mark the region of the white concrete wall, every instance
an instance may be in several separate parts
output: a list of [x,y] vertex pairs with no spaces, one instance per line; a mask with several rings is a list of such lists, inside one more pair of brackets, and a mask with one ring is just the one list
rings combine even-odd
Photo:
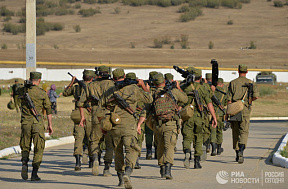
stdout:
[[[83,69],[53,69],[41,68],[37,68],[37,71],[42,72],[42,80],[51,81],[67,81],[71,79],[71,78],[67,73],[69,72],[79,78],[82,78],[82,75]],[[169,72],[173,74],[175,79],[180,80],[182,79],[181,75],[174,70],[173,68],[169,69],[137,69],[133,68],[135,69],[125,69],[125,73],[131,72],[135,72],[138,78],[147,79],[150,71],[156,71],[161,72],[164,74]],[[0,68],[0,79],[3,80],[11,79],[16,78],[20,78],[25,79],[26,77],[26,69],[24,68]],[[238,75],[237,71],[224,71],[220,70],[219,73],[219,77],[223,78],[225,82],[231,81],[232,80],[238,77]],[[286,72],[273,72],[277,77],[277,81],[280,82],[288,82],[288,73]],[[259,71],[249,71],[247,75],[247,79],[248,78],[255,81],[256,75]],[[210,72],[212,71],[210,70],[203,70],[202,75],[205,76],[205,73]]]

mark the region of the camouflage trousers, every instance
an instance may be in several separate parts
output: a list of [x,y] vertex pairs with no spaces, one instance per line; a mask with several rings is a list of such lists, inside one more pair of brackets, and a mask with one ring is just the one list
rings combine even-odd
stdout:
[[175,151],[174,151],[177,141],[178,133],[177,135],[177,130],[176,121],[169,121],[159,126],[157,126],[154,131],[155,131],[156,138],[157,142],[157,153],[158,165],[161,166],[165,164],[166,163],[174,164],[174,155]]
[[223,134],[224,120],[223,122],[224,118],[222,115],[221,117],[217,116],[217,127],[215,128],[213,128],[211,124],[211,143],[222,144],[223,140]]
[[[141,134],[140,136],[137,132],[138,144],[138,145],[142,150],[142,144],[144,140],[145,130],[145,123],[142,123],[141,128]],[[140,151],[138,156],[141,157],[141,153]]]
[[232,133],[233,141],[233,149],[235,150],[239,150],[239,144],[244,144],[246,148],[247,146],[248,136],[249,132],[250,116],[243,116],[242,120],[241,122],[235,121],[231,122]]
[[184,123],[182,129],[183,140],[182,145],[183,143],[183,149],[184,153],[188,153],[191,152],[191,145],[193,141],[194,155],[195,156],[201,156],[203,153],[202,147],[203,141],[203,127],[204,123],[202,118],[194,114],[194,116],[186,121]]
[[39,168],[42,161],[44,149],[45,147],[45,134],[44,136],[45,128],[42,120],[40,118],[40,122],[34,123],[33,120],[29,121],[23,121],[21,125],[21,132],[20,145],[22,157],[21,161],[24,162],[22,161],[28,162],[29,160],[29,156],[31,149],[31,145],[33,139],[34,149],[34,155],[32,163],[32,167]]
[[[139,152],[140,147],[138,145],[137,137],[131,134],[132,135],[122,135],[121,129],[116,129],[110,131],[112,135],[112,139],[115,152],[115,170],[118,172],[123,172],[125,168],[125,166],[130,166],[128,167],[134,168]],[[125,153],[125,157],[124,154],[123,147],[124,145]]]

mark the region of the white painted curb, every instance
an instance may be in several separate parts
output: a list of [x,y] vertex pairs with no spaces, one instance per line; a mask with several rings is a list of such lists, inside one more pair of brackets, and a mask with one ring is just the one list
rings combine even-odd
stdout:
[[[69,137],[65,137],[57,139],[50,140],[46,140],[45,144],[45,148],[47,148],[56,146],[65,144],[74,143],[75,139],[74,140],[74,136],[67,136]],[[0,158],[13,154],[20,154],[21,152],[20,146],[15,146],[7,148],[6,148],[0,151]],[[31,146],[32,152],[34,148],[34,146],[33,142]]]
[[265,121],[270,120],[288,120],[288,117],[251,117],[250,121],[251,120],[261,120]]
[[281,166],[285,168],[288,168],[288,158],[286,158],[280,155],[280,151],[283,150],[287,143],[288,139],[288,132],[285,137],[283,139],[277,150],[273,155],[272,160],[273,164],[276,165]]

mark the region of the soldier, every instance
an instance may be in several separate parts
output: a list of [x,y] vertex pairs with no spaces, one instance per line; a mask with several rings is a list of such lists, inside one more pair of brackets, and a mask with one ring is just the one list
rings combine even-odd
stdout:
[[[48,123],[47,130],[50,136],[53,132],[52,125],[52,117],[51,104],[48,96],[46,92],[39,87],[40,82],[42,74],[39,72],[30,72],[30,78],[26,85],[18,89],[18,93],[21,100],[21,108],[22,106],[21,115],[21,131],[20,144],[22,159],[22,168],[21,175],[22,179],[27,180],[28,178],[28,166],[29,156],[31,148],[32,138],[34,145],[34,155],[32,165],[33,168],[31,177],[31,181],[37,181],[41,180],[37,173],[38,173],[39,168],[42,161],[43,153],[45,146],[45,137],[44,133],[45,131],[45,127],[43,121],[42,108],[46,109]],[[32,104],[34,103],[35,109],[31,108]]]
[[[248,136],[251,111],[252,100],[253,101],[258,99],[259,95],[258,89],[256,85],[253,85],[253,90],[252,92],[253,96],[251,100],[251,105],[248,104],[248,94],[247,96],[248,88],[245,86],[250,83],[254,83],[252,81],[246,78],[246,74],[248,73],[247,66],[241,63],[238,67],[239,78],[235,79],[229,83],[227,98],[227,103],[228,105],[232,103],[240,100],[244,101],[244,109],[240,112],[238,114],[240,118],[240,120],[234,121],[230,121],[231,123],[232,132],[233,140],[233,149],[235,150],[236,154],[236,160],[241,165],[244,161],[243,153],[245,148],[247,147]],[[226,116],[226,121],[228,120],[228,116]],[[229,108],[230,107],[227,107],[227,113]]]
[[[139,101],[138,100],[136,110],[136,114],[139,118],[138,124],[137,122],[137,128],[141,127],[141,132],[137,132],[138,144],[141,149],[142,149],[142,144],[144,140],[145,128],[145,120],[146,116],[145,105],[143,102]],[[132,80],[137,80],[136,74],[133,72],[131,72],[126,74],[126,78]],[[141,151],[140,151],[137,158],[136,163],[134,168],[137,169],[141,169],[140,162],[139,164],[139,159],[141,156]],[[141,116],[143,120],[140,120],[141,118]]]
[[[152,106],[153,118],[156,122],[155,126],[153,126],[153,130],[156,134],[157,146],[157,150],[158,164],[160,167],[160,172],[161,178],[172,179],[171,168],[174,162],[174,150],[177,142],[179,125],[179,121],[180,117],[176,114],[180,110],[177,103],[185,103],[188,101],[188,97],[186,95],[182,90],[179,85],[178,81],[174,81],[176,86],[172,87],[172,82],[165,82],[162,72],[153,76],[156,81],[153,81],[156,87],[156,90],[153,94],[153,102]],[[169,83],[171,86],[168,86]]]
[[[89,138],[91,133],[92,127],[91,117],[92,117],[90,104],[88,103],[84,105],[85,109],[84,110],[84,114],[86,118],[86,125],[83,126],[85,127],[80,127],[79,124],[81,119],[80,115],[80,111],[78,106],[77,104],[79,100],[82,90],[86,90],[80,85],[75,85],[74,86],[76,77],[74,75],[71,82],[65,90],[64,89],[63,96],[66,96],[65,97],[73,95],[74,99],[73,102],[75,102],[75,111],[74,109],[71,117],[74,122],[74,127],[73,134],[75,139],[74,146],[74,152],[73,154],[76,160],[75,169],[75,171],[80,171],[81,169],[81,160],[80,160],[83,153],[83,149],[86,145],[88,148],[88,154],[91,162],[92,155],[90,142],[86,140],[83,139],[88,138]],[[84,70],[83,73],[83,86],[85,85],[87,86],[93,79],[96,75],[93,70]],[[89,167],[90,169],[92,166],[90,162]],[[84,141],[84,146],[82,145]],[[83,159],[85,159],[84,156]]]
[[19,107],[21,112],[21,103],[19,98],[18,97],[19,95],[17,91],[18,91],[18,90],[21,86],[21,84],[17,82],[20,80],[16,79],[15,80],[15,84],[13,84],[12,89],[11,95],[13,98],[15,106],[17,113],[19,112]]
[[[221,147],[223,140],[223,130],[222,132],[224,125],[224,116],[225,114],[223,113],[224,109],[222,111],[219,106],[217,106],[213,101],[213,104],[215,111],[217,119],[217,122],[218,124],[216,128],[211,127],[211,140],[212,150],[211,154],[212,156],[219,155],[223,152],[223,148]],[[223,108],[227,105],[227,96],[224,94],[220,92],[215,90],[214,93],[214,94],[221,104]],[[221,91],[226,92],[224,88],[224,82],[222,78],[218,78],[218,80],[216,88],[220,90]],[[217,153],[216,151],[217,148]]]
[[[145,126],[145,134],[146,150],[146,158],[147,160],[151,160],[152,158],[152,153],[153,139],[153,135],[154,135],[152,130],[146,125]],[[158,74],[158,72],[156,71],[152,71],[150,72],[149,73],[149,80],[151,80],[152,79],[154,75]],[[156,140],[154,139],[155,156],[155,159],[157,159],[157,155],[156,150],[157,152],[157,146],[155,142]],[[153,86],[150,86],[150,91],[152,94],[154,90],[155,92],[155,86],[151,85]]]
[[[104,93],[104,99],[103,106],[111,112],[113,112],[118,115],[121,121],[119,124],[115,125],[114,123],[111,131],[114,149],[115,149],[115,169],[117,173],[119,180],[118,186],[123,186],[123,180],[124,182],[125,188],[132,188],[130,176],[133,171],[139,151],[141,150],[137,143],[137,130],[141,130],[141,128],[137,128],[136,120],[137,121],[135,113],[137,102],[141,101],[145,103],[152,103],[152,97],[149,92],[149,87],[145,86],[143,80],[138,80],[138,85],[133,84],[122,87],[124,88],[119,89],[115,87],[111,88]],[[113,71],[113,80],[116,82],[123,81],[125,77],[124,69],[118,68]],[[120,104],[124,103],[131,108],[125,108]],[[125,160],[124,158],[123,145],[125,148]],[[141,86],[142,91],[138,86]],[[120,98],[115,98],[116,95]],[[124,171],[124,166],[125,168],[125,174]]]
[[[190,163],[189,158],[191,150],[191,144],[193,140],[194,154],[194,168],[197,169],[203,168],[200,164],[200,157],[203,153],[202,149],[203,139],[204,115],[202,104],[203,103],[207,104],[209,110],[213,118],[212,123],[213,127],[217,127],[217,121],[211,99],[207,90],[204,86],[199,83],[202,77],[202,72],[199,68],[194,70],[195,79],[194,83],[189,84],[188,82],[181,86],[182,90],[188,95],[188,104],[192,104],[194,108],[194,112],[193,117],[189,118],[188,120],[184,122],[182,130],[183,140],[183,150],[185,154],[184,165],[185,168],[190,168]],[[197,104],[197,99],[195,96],[195,91],[198,91],[199,95],[199,104]]]
[[[112,162],[113,156],[113,148],[111,134],[110,132],[106,132],[104,136],[100,126],[100,121],[104,115],[103,114],[103,107],[99,106],[99,103],[102,103],[97,100],[98,98],[101,102],[103,93],[107,91],[110,88],[114,86],[114,82],[110,78],[109,67],[105,66],[100,66],[97,71],[98,73],[98,78],[93,82],[87,85],[87,95],[83,90],[79,102],[80,111],[81,115],[81,120],[79,125],[83,127],[87,121],[84,114],[83,106],[86,101],[91,101],[92,111],[92,129],[90,137],[92,156],[89,163],[92,165],[92,174],[96,176],[99,174],[99,157],[101,153],[100,147],[101,141],[105,140],[105,145],[106,151],[104,161],[105,166],[103,172],[103,176],[113,176],[109,171]],[[105,137],[105,139],[102,138]]]

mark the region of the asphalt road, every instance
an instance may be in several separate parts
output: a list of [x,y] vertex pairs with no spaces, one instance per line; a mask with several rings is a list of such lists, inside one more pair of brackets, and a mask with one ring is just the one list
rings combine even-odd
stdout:
[[[206,162],[201,163],[203,168],[199,170],[193,169],[193,162],[191,162],[191,169],[185,169],[183,166],[182,138],[179,134],[177,145],[178,150],[175,155],[175,164],[172,169],[173,180],[160,179],[159,168],[156,160],[145,160],[145,148],[142,149],[141,165],[143,169],[134,170],[131,178],[134,188],[147,188],[151,189],[166,188],[238,188],[287,188],[288,180],[288,169],[274,166],[271,164],[270,155],[283,135],[288,132],[288,122],[254,122],[250,123],[250,130],[248,146],[244,153],[245,160],[243,164],[239,164],[235,161],[235,153],[232,148],[231,128],[224,133],[224,152],[219,156],[212,157],[209,153]],[[39,182],[34,182],[22,180],[20,174],[21,168],[20,155],[4,160],[0,160],[0,188],[70,188],[115,188],[118,183],[117,173],[114,169],[114,163],[111,171],[113,175],[113,177],[93,176],[87,165],[83,165],[81,172],[74,172],[73,144],[69,144],[46,149],[41,167],[39,171],[39,176],[43,179]],[[31,160],[29,163],[29,178],[31,174]],[[100,172],[102,172],[104,166],[100,165]]]

